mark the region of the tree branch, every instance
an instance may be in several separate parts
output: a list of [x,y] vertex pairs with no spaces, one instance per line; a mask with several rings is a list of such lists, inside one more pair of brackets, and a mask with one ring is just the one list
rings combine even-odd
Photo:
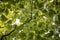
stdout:
[[15,29],[14,29],[9,33],[4,35],[2,35],[2,37],[0,39],[1,40],[5,39],[3,38],[5,37],[11,35],[9,34],[13,34],[11,33],[15,31]]
[[[33,1],[31,0],[31,17],[28,21],[27,19],[22,25],[19,26],[22,27],[24,25],[28,23],[32,20],[32,5]],[[0,39],[1,40],[5,39],[3,38],[10,35],[16,30],[16,26],[12,31],[7,34],[3,35],[2,36]],[[23,28],[21,28],[21,29],[22,29]]]

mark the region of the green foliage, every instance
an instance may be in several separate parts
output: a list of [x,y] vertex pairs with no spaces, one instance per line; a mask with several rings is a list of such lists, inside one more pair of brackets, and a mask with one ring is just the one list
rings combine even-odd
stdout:
[[0,0],[0,40],[60,40],[60,0]]

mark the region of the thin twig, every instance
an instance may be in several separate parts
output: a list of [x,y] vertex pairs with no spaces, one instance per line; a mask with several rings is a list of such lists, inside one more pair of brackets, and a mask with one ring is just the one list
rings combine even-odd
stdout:
[[14,28],[10,33],[3,35],[2,36],[0,40],[3,40],[4,38],[4,37],[8,36],[14,32],[15,30]]
[[[21,27],[26,24],[30,22],[32,19],[32,5],[33,1],[31,0],[31,17],[28,21],[27,19],[22,25],[19,26]],[[5,39],[3,38],[10,35],[17,29],[15,27],[10,33],[3,35],[2,36],[0,39],[1,40]]]

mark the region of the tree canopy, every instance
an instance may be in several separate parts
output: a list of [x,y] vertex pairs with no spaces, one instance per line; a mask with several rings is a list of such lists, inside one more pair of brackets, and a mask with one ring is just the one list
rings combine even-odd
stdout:
[[0,40],[60,40],[60,0],[0,0]]

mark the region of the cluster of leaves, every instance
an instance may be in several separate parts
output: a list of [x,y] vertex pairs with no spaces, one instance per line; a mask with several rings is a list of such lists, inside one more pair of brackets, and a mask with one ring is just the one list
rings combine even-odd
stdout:
[[60,7],[59,9],[60,5],[60,0],[0,0],[0,40],[59,40],[60,38]]

